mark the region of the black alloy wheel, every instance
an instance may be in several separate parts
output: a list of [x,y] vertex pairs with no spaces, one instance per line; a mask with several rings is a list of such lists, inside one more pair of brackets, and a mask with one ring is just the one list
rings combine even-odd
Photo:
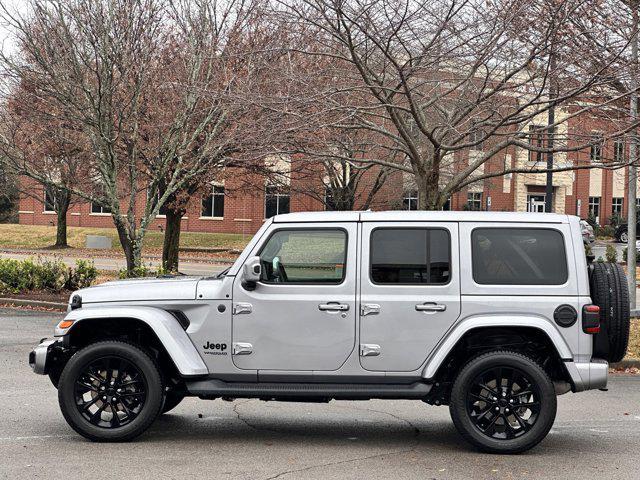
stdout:
[[452,419],[459,433],[470,443],[482,451],[492,453],[521,453],[533,447],[545,438],[552,426],[556,416],[557,402],[554,385],[546,371],[531,358],[519,352],[507,351],[491,351],[471,359],[462,367],[453,383],[449,406]]
[[474,380],[467,396],[467,412],[479,431],[490,438],[499,439],[513,439],[528,432],[534,425],[539,415],[541,406],[539,389],[531,381],[524,372],[516,368],[504,367],[496,367],[480,374]]
[[58,391],[59,404],[66,421],[76,432],[93,441],[124,441],[131,440],[145,431],[159,415],[164,403],[164,384],[156,362],[147,352],[137,345],[122,341],[104,341],[89,345],[74,354],[66,365],[59,380]]
[[147,390],[146,381],[140,370],[129,361],[121,357],[113,356],[106,356],[89,363],[80,374],[75,383],[75,399],[78,410],[83,417],[93,425],[104,428],[119,428],[133,421],[139,414],[144,406]]

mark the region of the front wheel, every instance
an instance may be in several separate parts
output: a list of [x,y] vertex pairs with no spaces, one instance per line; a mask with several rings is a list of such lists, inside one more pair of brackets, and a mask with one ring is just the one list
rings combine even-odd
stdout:
[[621,233],[619,239],[620,243],[627,243],[628,241],[628,234],[626,231]]
[[519,453],[534,447],[547,435],[555,420],[557,404],[554,386],[546,372],[534,361],[525,355],[508,351],[497,351],[483,354],[473,359],[463,367],[454,382],[451,394],[450,411],[455,427],[465,439],[480,450],[491,453]]
[[73,429],[81,435],[93,441],[124,441],[131,440],[145,431],[160,413],[164,400],[164,389],[162,379],[155,361],[145,352],[133,344],[117,341],[105,341],[90,345],[76,353],[66,365],[59,380],[58,393],[60,407],[66,420]]

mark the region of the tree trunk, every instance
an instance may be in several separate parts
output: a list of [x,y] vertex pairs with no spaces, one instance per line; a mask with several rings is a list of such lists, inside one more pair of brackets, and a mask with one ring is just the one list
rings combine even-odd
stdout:
[[164,237],[162,259],[162,264],[164,269],[170,272],[177,272],[179,263],[179,246],[182,218],[185,214],[184,210],[175,210],[168,208],[166,212],[165,234]]
[[56,197],[57,228],[56,235],[56,242],[54,246],[57,248],[64,248],[68,247],[67,234],[67,214],[70,203],[70,195],[66,192],[60,192]]
[[140,258],[136,259],[136,255],[133,242],[128,233],[127,229],[122,220],[114,216],[114,221],[121,246],[125,255],[127,273],[129,277],[140,264]]

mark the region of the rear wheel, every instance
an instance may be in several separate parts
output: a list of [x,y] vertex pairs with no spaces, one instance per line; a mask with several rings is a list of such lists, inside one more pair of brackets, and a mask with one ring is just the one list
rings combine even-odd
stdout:
[[64,417],[71,427],[82,436],[95,441],[124,441],[132,439],[145,431],[160,413],[164,398],[162,378],[155,362],[147,353],[132,344],[116,341],[106,341],[89,345],[74,355],[65,366],[58,384],[59,403]]
[[519,453],[534,447],[546,436],[554,422],[557,406],[554,386],[546,372],[533,360],[519,353],[507,351],[496,351],[487,353],[474,358],[463,367],[454,382],[451,394],[450,411],[454,424],[462,436],[470,443],[482,451],[493,453]]
[[628,232],[626,231],[624,231],[620,234],[619,239],[620,243],[627,243],[628,241]]

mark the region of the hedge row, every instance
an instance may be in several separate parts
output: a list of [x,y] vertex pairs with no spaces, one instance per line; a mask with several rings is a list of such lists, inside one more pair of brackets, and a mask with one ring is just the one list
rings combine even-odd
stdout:
[[6,259],[0,259],[0,293],[16,293],[33,290],[45,290],[53,292],[60,292],[66,290],[74,290],[91,286],[99,274],[92,261],[76,260],[76,267],[67,267],[61,259],[45,260],[39,259],[28,259],[24,260]]

